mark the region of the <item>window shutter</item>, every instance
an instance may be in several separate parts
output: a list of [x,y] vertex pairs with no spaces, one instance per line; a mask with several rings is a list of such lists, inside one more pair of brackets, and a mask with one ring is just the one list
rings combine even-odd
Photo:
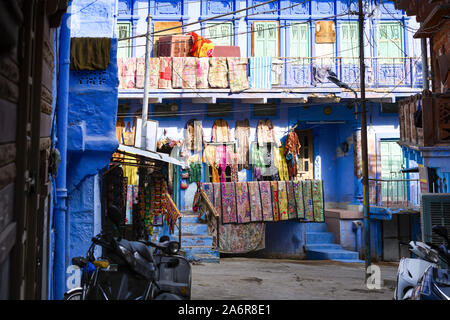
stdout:
[[211,40],[215,45],[222,46],[230,46],[234,43],[231,36],[232,32],[232,23],[207,23],[205,31],[205,37]]
[[[378,57],[395,58],[399,58],[403,57],[403,41],[401,23],[388,22],[386,23],[380,23],[378,30],[378,41],[377,45],[378,49],[377,51]],[[380,63],[390,64],[397,63],[402,63],[402,60],[392,59],[380,59]]]
[[[343,63],[349,63],[354,64],[358,62],[354,59],[359,57],[359,46],[358,31],[358,27],[356,22],[346,22],[341,24],[340,45],[341,51],[338,55],[345,59],[342,59]],[[346,59],[347,57],[352,59]]]
[[262,22],[255,22],[254,25],[255,32],[253,33],[254,41],[254,56],[264,56],[265,54],[265,24]]
[[[119,58],[123,58],[130,57],[131,55],[131,39],[127,40],[119,41],[118,44],[117,57]],[[116,30],[116,34],[118,39],[122,38],[126,38],[131,36],[131,23],[127,22],[128,23],[117,23]]]
[[303,24],[297,24],[291,26],[290,41],[290,57],[309,57],[309,49],[310,45],[309,36],[309,26],[308,22]]
[[254,49],[253,56],[270,56],[274,57],[278,56],[278,37],[279,33],[278,28],[278,22],[254,22],[254,30],[253,34],[254,44]]

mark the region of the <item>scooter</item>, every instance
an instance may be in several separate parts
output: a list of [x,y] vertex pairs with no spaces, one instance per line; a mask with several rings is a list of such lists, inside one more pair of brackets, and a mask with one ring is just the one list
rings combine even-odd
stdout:
[[[75,257],[71,261],[82,269],[81,287],[68,291],[65,295],[64,300],[177,300],[190,299],[191,285],[191,271],[189,263],[182,257],[177,255],[180,247],[177,241],[165,241],[159,244],[148,241],[130,241],[120,238],[115,238],[110,234],[101,233],[92,239],[92,243],[85,257]],[[121,216],[119,210],[115,207],[109,207],[108,216],[118,230]],[[94,256],[94,248],[98,245],[103,248],[103,258],[96,260]],[[156,248],[158,254],[154,256],[148,245]]]
[[[446,251],[441,248],[430,243],[426,243],[418,241],[412,241],[408,243],[409,251],[419,258],[402,258],[400,261],[397,274],[397,285],[394,292],[393,300],[407,300],[412,299],[414,288],[419,284],[425,273],[429,268],[438,267],[441,260],[446,259]],[[433,226],[433,231],[437,230],[437,226]]]
[[447,231],[443,226],[434,226],[432,231],[445,239],[447,245],[442,244],[439,248],[440,255],[442,258],[442,267],[436,266],[429,266],[422,277],[419,284],[413,290],[411,296],[411,300],[450,300],[450,243]]

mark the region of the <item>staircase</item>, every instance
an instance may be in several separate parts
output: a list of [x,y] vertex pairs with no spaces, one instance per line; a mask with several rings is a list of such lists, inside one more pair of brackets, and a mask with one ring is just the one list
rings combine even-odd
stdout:
[[338,244],[334,244],[334,234],[328,231],[326,223],[308,223],[306,233],[306,243],[305,248],[307,260],[329,260],[354,263],[363,263],[363,260],[359,260],[359,256],[358,252],[350,251],[344,249]]
[[182,216],[181,220],[182,226],[182,230],[181,249],[186,253],[186,257],[190,262],[216,263],[220,263],[218,251],[213,249],[212,246],[213,236],[208,234],[208,225],[203,223],[199,223],[197,216],[199,215],[194,212],[182,212]]

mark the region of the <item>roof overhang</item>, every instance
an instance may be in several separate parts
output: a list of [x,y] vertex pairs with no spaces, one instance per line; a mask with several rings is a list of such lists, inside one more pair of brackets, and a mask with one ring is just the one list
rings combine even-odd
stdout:
[[177,159],[173,158],[166,154],[157,152],[149,151],[130,146],[119,144],[118,151],[120,151],[124,152],[128,154],[132,154],[143,157],[164,162],[169,163],[183,167],[187,167],[186,163]]

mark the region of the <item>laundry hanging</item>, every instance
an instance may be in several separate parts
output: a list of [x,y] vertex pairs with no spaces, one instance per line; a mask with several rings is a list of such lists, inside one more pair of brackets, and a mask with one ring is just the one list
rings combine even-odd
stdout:
[[196,61],[196,88],[200,89],[203,88],[209,88],[208,78],[209,70],[210,63],[209,58],[197,58]]
[[251,221],[251,213],[250,208],[249,195],[248,186],[246,182],[237,182],[235,183],[236,193],[237,218],[237,223],[246,223]]
[[222,182],[221,185],[222,210],[222,223],[226,224],[227,223],[237,223],[236,206],[236,195],[234,182]]
[[254,222],[258,222],[263,221],[263,211],[261,197],[259,187],[259,183],[256,181],[255,181],[248,182],[249,199],[250,203],[251,215],[251,221]]
[[249,84],[247,74],[247,70],[248,58],[240,57],[227,57],[228,73],[228,78],[230,90],[232,93],[240,92],[249,88]]
[[248,118],[243,120],[237,120],[235,127],[235,137],[238,143],[237,151],[238,155],[238,165],[239,171],[243,169],[250,169],[249,160],[249,145],[250,127]]
[[302,181],[292,181],[296,206],[297,218],[302,219],[306,218],[305,217],[305,208],[303,194],[303,186]]
[[297,157],[300,153],[301,144],[300,144],[297,133],[294,131],[290,131],[287,136],[285,144],[285,155],[288,169],[289,177],[294,179],[297,175]]
[[312,189],[313,207],[313,211],[314,221],[317,222],[323,222],[324,220],[324,209],[323,188],[323,181],[321,180],[313,180],[312,183]]
[[280,220],[279,203],[279,197],[278,182],[276,181],[272,181],[270,182],[271,188],[272,203],[273,215],[273,220],[276,222]]
[[247,223],[245,224],[220,224],[219,229],[218,250],[222,253],[246,253],[260,250],[265,248],[265,223]]
[[288,212],[288,201],[286,183],[285,181],[278,181],[278,200],[279,214],[280,220],[287,220],[289,219]]
[[297,209],[295,199],[294,189],[293,185],[293,181],[287,181],[286,184],[287,188],[288,206],[288,219],[293,219],[297,218]]
[[211,57],[210,60],[210,64],[208,76],[208,81],[211,88],[226,88],[229,86],[228,81],[228,70],[226,57]]
[[305,217],[305,221],[314,221],[313,203],[312,192],[312,182],[309,180],[305,180],[307,181],[303,181],[303,195],[304,201]]

